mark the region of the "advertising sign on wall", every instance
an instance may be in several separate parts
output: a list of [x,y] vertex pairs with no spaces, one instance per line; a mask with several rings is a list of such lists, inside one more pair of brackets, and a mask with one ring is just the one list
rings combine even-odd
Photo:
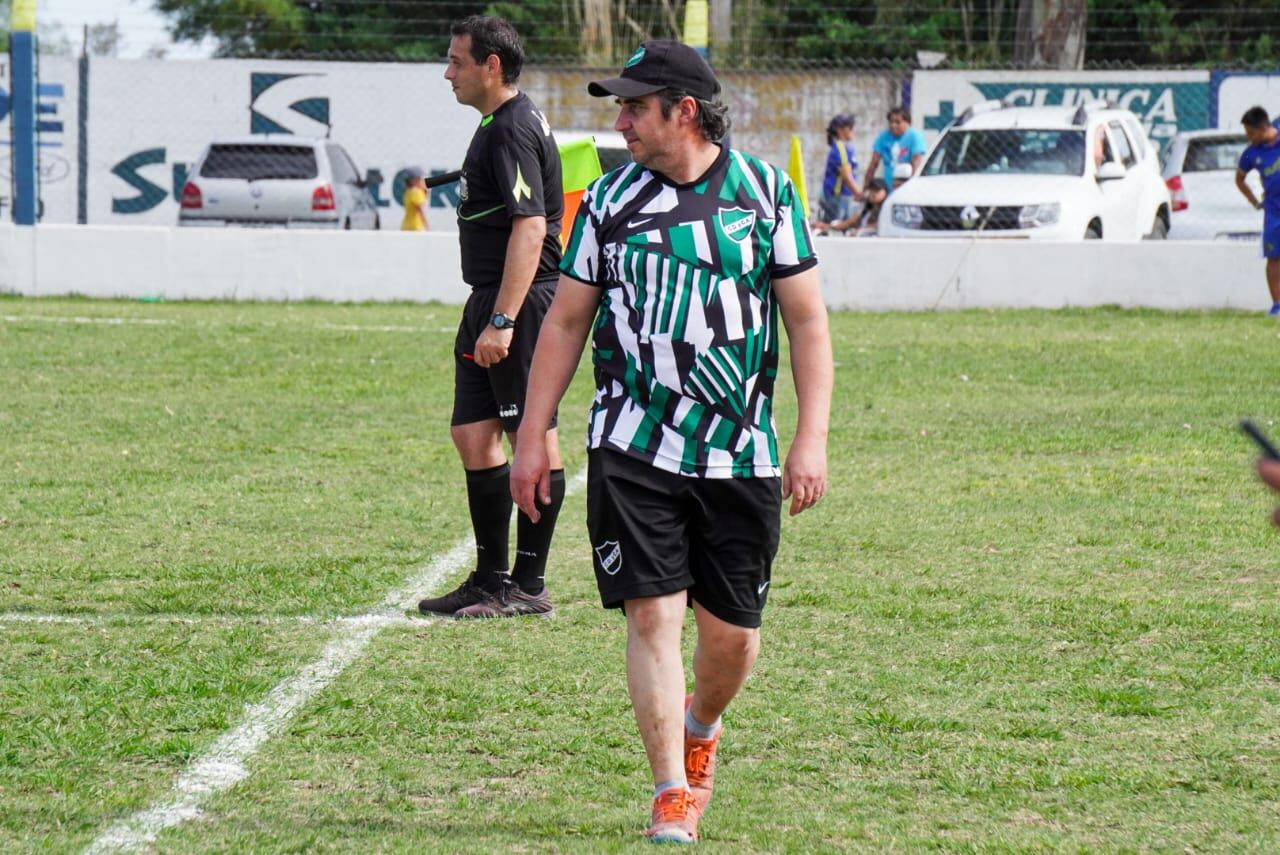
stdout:
[[[257,133],[283,133],[327,137],[345,147],[362,173],[372,178],[384,225],[393,227],[403,213],[399,203],[405,167],[418,166],[436,174],[459,168],[479,116],[473,110],[458,104],[439,64],[320,63],[244,60],[171,61],[95,59],[91,62],[88,123],[88,223],[175,225],[181,190],[193,162],[211,140]],[[446,210],[457,206],[456,184],[433,190],[431,204],[442,212],[432,223],[449,228],[454,220]]]
[[1241,130],[1241,117],[1249,109],[1255,106],[1263,106],[1273,120],[1280,119],[1280,74],[1261,72],[1226,72],[1214,71],[1211,82],[1211,97],[1214,127]]
[[[37,215],[42,222],[75,223],[77,214],[78,142],[77,126],[78,94],[77,64],[75,60],[41,56],[37,70],[38,78],[36,93],[38,182],[40,187]],[[10,68],[7,57],[0,56],[0,221],[10,221],[12,217],[12,153]]]
[[1209,71],[1044,71],[918,71],[913,76],[911,107],[915,125],[923,130],[930,141],[968,107],[986,100],[1001,100],[1021,106],[1074,106],[1103,99],[1137,114],[1154,144],[1162,149],[1178,131],[1210,128],[1209,97]]

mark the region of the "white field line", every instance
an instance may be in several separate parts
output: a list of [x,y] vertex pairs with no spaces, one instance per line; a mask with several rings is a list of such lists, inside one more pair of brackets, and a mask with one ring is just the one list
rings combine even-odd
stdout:
[[[263,702],[247,706],[241,724],[220,737],[182,772],[173,786],[169,798],[109,827],[86,848],[86,855],[117,852],[136,852],[152,845],[162,831],[202,815],[207,802],[249,776],[248,763],[265,742],[283,729],[300,708],[337,678],[364,650],[390,618],[400,618],[424,591],[431,591],[452,572],[463,566],[472,555],[473,539],[466,537],[399,589],[390,592],[373,611],[340,623],[332,639],[318,658],[273,688]],[[577,491],[587,482],[584,468],[566,486],[566,494]]]
[[[103,316],[95,317],[86,316],[24,315],[0,314],[0,320],[9,323],[37,323],[122,326],[127,325],[158,326],[178,326],[184,322],[174,319],[136,318]],[[348,332],[408,333],[432,333],[451,334],[456,332],[456,327],[441,326],[365,325],[325,323],[314,323],[311,327],[318,330]],[[243,325],[241,321],[219,321],[197,320],[188,323],[198,327],[208,327],[232,325]],[[251,326],[270,327],[285,325],[278,322],[266,321],[256,323]]]
[[44,614],[13,612],[0,612],[0,624],[49,624],[95,626],[128,625],[159,625],[166,624],[212,626],[273,625],[336,625],[343,624],[362,625],[375,624],[381,627],[422,625],[422,619],[401,615],[370,615],[324,617],[309,615],[286,616],[274,615],[214,615],[196,616],[173,614],[110,613],[104,614]]

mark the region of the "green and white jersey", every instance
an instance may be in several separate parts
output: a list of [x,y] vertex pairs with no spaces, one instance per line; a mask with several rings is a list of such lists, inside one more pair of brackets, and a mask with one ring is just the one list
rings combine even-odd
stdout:
[[684,186],[634,163],[619,167],[588,186],[574,223],[560,271],[568,276],[604,289],[594,327],[593,353],[597,390],[590,418],[588,447],[616,449],[664,470],[695,477],[775,477],[780,474],[772,400],[778,365],[778,309],[771,281],[797,274],[817,264],[804,211],[800,208],[794,186],[784,172],[756,158],[725,148],[704,176]]

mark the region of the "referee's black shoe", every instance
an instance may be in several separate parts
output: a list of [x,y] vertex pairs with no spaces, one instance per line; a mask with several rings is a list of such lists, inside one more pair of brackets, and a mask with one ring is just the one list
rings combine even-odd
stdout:
[[498,618],[527,616],[554,617],[554,607],[546,587],[536,594],[527,593],[517,584],[509,578],[503,578],[501,587],[496,594],[487,594],[483,601],[459,610],[454,614],[454,618],[465,619]]
[[465,578],[458,588],[439,597],[424,599],[419,602],[418,607],[421,614],[440,617],[454,617],[459,610],[482,602],[491,596],[490,592],[475,582],[475,574],[471,573]]

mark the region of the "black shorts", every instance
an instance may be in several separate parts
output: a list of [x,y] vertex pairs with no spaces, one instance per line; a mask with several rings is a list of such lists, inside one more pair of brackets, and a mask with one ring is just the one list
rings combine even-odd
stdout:
[[607,608],[621,607],[625,600],[664,595],[684,590],[710,613],[731,624],[750,628],[759,627],[771,579],[771,566],[779,544],[781,505],[780,478],[713,479],[688,477],[664,471],[617,451],[597,449],[588,452],[588,528],[593,550],[593,563],[603,605]]
[[[500,418],[504,432],[512,433],[519,429],[532,359],[540,326],[555,295],[555,281],[541,284],[536,282],[529,290],[517,316],[511,345],[507,357],[489,368],[479,367],[474,360],[475,343],[492,318],[499,287],[475,288],[466,302],[455,341],[455,391],[451,425],[456,426]],[[549,428],[557,426],[554,413]]]

